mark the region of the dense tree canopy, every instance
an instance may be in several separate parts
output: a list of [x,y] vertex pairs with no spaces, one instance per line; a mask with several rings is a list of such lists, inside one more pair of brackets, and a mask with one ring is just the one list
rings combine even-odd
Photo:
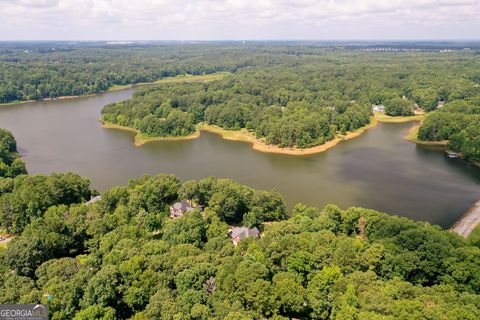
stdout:
[[[411,115],[414,103],[428,112],[435,110],[443,102],[447,111],[449,105],[467,102],[478,106],[480,82],[478,53],[465,51],[440,52],[439,48],[452,46],[444,43],[435,45],[401,44],[403,49],[390,52],[363,52],[354,45],[344,46],[315,43],[242,43],[238,42],[212,43],[136,43],[128,44],[47,42],[43,43],[0,44],[0,103],[102,92],[113,86],[152,81],[167,77],[186,74],[199,75],[228,70],[232,75],[220,81],[204,84],[178,84],[142,90],[131,100],[106,107],[102,115],[106,121],[138,129],[144,136],[185,136],[194,132],[196,123],[205,122],[229,129],[246,128],[267,143],[287,147],[294,146],[304,148],[321,144],[333,138],[335,134],[353,130],[368,124],[370,108],[373,104],[385,104],[387,114],[394,116]],[[478,161],[478,146],[475,116],[462,116],[461,108],[453,108],[451,114],[429,116],[418,137],[423,140],[452,140],[450,148],[461,153],[467,159]],[[16,175],[12,172],[0,163],[0,175]],[[453,127],[466,125],[461,132]],[[13,167],[22,167],[18,160]]]
[[385,101],[385,113],[390,116],[410,116],[414,114],[413,104],[409,101],[406,99],[399,98],[396,98]]
[[[0,128],[0,178],[4,177],[8,177],[12,178],[18,175],[26,174],[26,168],[24,162],[20,158],[17,150],[17,146],[16,141],[12,134],[8,130]],[[0,192],[1,195],[1,189]]]
[[419,139],[436,141],[449,140],[448,148],[461,154],[465,159],[477,162],[480,162],[480,90],[477,90],[472,97],[468,97],[465,99],[447,103],[436,111],[428,115],[421,127],[418,134]]
[[288,147],[295,146],[304,148],[323,143],[333,138],[337,131],[350,131],[370,123],[370,107],[365,103],[360,104],[342,97],[349,102],[339,102],[332,106],[329,97],[319,93],[325,90],[337,90],[334,83],[328,83],[328,75],[324,72],[314,76],[310,68],[299,69],[294,73],[284,68],[270,68],[238,72],[219,81],[204,83],[173,84],[141,89],[136,92],[133,99],[108,105],[102,110],[102,118],[106,122],[135,128],[147,136],[180,136],[192,133],[195,129],[194,124],[204,122],[233,130],[245,128],[255,133],[257,137],[264,138],[267,143]]
[[19,45],[8,48],[0,44],[0,103],[22,100],[33,100],[63,96],[71,96],[103,92],[112,86],[154,81],[166,77],[175,76],[181,74],[208,74],[220,71],[234,71],[239,68],[250,65],[256,60],[260,61],[264,60],[263,53],[244,55],[245,50],[237,46],[224,46],[214,45],[207,47],[200,45],[133,45],[129,46],[117,45],[79,45],[64,43]]
[[[305,148],[321,144],[331,139],[338,133],[344,133],[365,126],[370,122],[372,104],[384,104],[387,116],[413,116],[414,104],[427,111],[434,111],[440,102],[457,103],[478,91],[475,74],[479,69],[478,60],[473,56],[457,53],[445,55],[438,53],[424,53],[378,54],[342,51],[329,52],[320,48],[301,48],[295,56],[285,54],[286,48],[271,45],[263,53],[273,60],[268,65],[258,59],[252,66],[237,69],[234,73],[220,80],[207,83],[178,83],[139,89],[131,100],[107,105],[102,112],[103,120],[110,123],[135,128],[145,136],[185,136],[195,131],[195,125],[201,122],[232,130],[247,129],[267,143],[287,147]],[[244,54],[248,55],[253,53],[247,49]]]
[[[30,206],[38,208],[5,249],[0,251],[0,303],[48,303],[52,319],[259,319],[263,318],[282,319],[294,318],[307,319],[478,319],[480,315],[480,244],[467,242],[453,233],[443,231],[438,227],[361,208],[340,209],[332,204],[320,209],[297,205],[287,219],[285,206],[278,192],[256,190],[227,179],[209,178],[181,183],[174,175],[145,176],[103,193],[100,201],[88,205],[84,204],[86,186],[76,176],[54,176],[15,177],[15,185],[23,185],[28,178]],[[235,247],[228,237],[229,224],[256,225],[262,232],[261,239],[245,238]],[[185,198],[205,206],[204,214],[194,210],[177,219],[167,218],[168,206],[177,199]],[[36,195],[45,189],[47,178],[52,185],[61,185],[64,191],[60,201],[45,203],[44,198]],[[6,193],[13,199],[22,196],[18,186]]]

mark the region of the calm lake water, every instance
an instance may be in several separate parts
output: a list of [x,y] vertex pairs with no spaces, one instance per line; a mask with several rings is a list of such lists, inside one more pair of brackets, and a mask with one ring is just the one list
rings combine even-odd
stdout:
[[356,139],[341,143],[331,150],[320,154],[302,157],[261,153],[253,150],[248,144],[223,140],[214,134],[202,133],[201,138],[189,141],[153,142],[137,148],[133,146],[133,133],[101,128],[98,119],[103,105],[131,97],[134,88],[95,96],[69,100],[46,101],[10,106],[0,107],[0,126],[13,132],[30,173],[75,172],[90,178],[94,187],[102,191],[112,186],[124,184],[130,179],[146,174],[173,173],[184,179],[198,179],[211,175],[218,177],[229,177],[249,186],[266,189],[276,188],[281,192],[289,207],[298,202],[321,207],[328,203],[333,203],[345,208],[352,206],[361,206],[438,224],[449,228],[480,196],[480,170],[463,161],[446,158],[442,152],[435,148],[418,146],[401,138],[412,124],[381,124]]

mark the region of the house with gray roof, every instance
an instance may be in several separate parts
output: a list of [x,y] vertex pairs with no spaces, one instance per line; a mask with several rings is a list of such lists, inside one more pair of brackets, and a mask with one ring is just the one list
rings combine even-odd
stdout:
[[260,232],[256,227],[252,228],[242,227],[235,227],[229,232],[229,236],[234,244],[237,245],[238,242],[243,239],[248,237],[252,237],[259,238],[260,234]]
[[190,201],[189,201],[185,199],[183,200],[175,203],[171,206],[170,207],[170,217],[173,218],[178,218],[183,217],[183,215],[187,212],[195,210],[202,212],[203,210],[202,206],[193,206]]

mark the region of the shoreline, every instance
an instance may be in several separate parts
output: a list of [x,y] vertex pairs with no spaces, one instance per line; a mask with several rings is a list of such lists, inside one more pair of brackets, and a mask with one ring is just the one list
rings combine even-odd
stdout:
[[480,200],[473,204],[473,205],[449,230],[453,232],[466,239],[472,232],[476,227],[480,225]]
[[191,140],[200,137],[200,132],[198,129],[190,135],[186,136],[178,136],[156,137],[150,137],[143,135],[136,129],[124,126],[114,124],[106,122],[100,119],[98,120],[102,123],[101,128],[121,130],[130,132],[135,133],[134,140],[134,146],[139,147],[149,142],[156,141],[168,141]]
[[361,135],[368,130],[376,126],[378,122],[373,116],[370,124],[351,132],[346,133],[345,135],[339,134],[335,138],[320,145],[304,149],[296,148],[282,148],[278,146],[266,144],[263,140],[257,138],[250,132],[245,129],[235,131],[224,129],[214,125],[198,124],[196,132],[190,135],[177,137],[173,136],[169,137],[152,137],[142,136],[138,130],[128,127],[112,124],[104,121],[100,119],[103,128],[123,130],[135,133],[134,140],[134,146],[139,147],[149,142],[156,141],[166,141],[189,140],[195,139],[200,137],[202,131],[213,133],[219,135],[222,139],[234,141],[250,143],[253,149],[260,152],[302,156],[320,153],[330,149],[337,145],[338,143],[352,139]]
[[425,114],[418,114],[411,116],[402,116],[394,117],[386,115],[383,113],[376,112],[375,111],[374,116],[379,122],[388,123],[403,123],[415,121],[420,122],[424,119]]
[[376,119],[380,122],[385,123],[399,123],[416,122],[418,123],[409,128],[408,132],[404,135],[404,139],[411,142],[421,145],[444,147],[448,144],[448,140],[438,141],[424,141],[417,138],[419,129],[426,114],[417,114],[413,116],[405,116],[393,117],[385,115],[382,113],[375,113],[374,115]]
[[45,98],[34,100],[20,100],[3,103],[0,103],[0,107],[24,104],[36,102],[74,99],[94,96],[99,94],[117,91],[125,90],[138,87],[153,85],[169,83],[176,83],[203,82],[207,82],[212,81],[219,80],[226,76],[231,74],[230,72],[224,71],[214,73],[202,75],[180,75],[173,77],[167,77],[151,82],[145,82],[132,84],[122,85],[115,85],[107,89],[107,90],[96,93],[88,93],[80,95],[64,96],[55,97],[51,98]]
[[408,131],[406,135],[404,136],[405,140],[421,145],[434,146],[442,147],[446,147],[448,143],[448,140],[436,141],[426,141],[420,140],[416,137],[418,136],[418,131],[421,125],[421,123],[417,123],[417,124],[411,127]]
[[300,156],[320,153],[328,150],[332,148],[342,141],[346,141],[352,139],[361,135],[368,130],[376,126],[378,122],[373,116],[371,119],[371,123],[354,131],[346,133],[345,135],[338,134],[334,139],[328,141],[321,145],[303,149],[292,147],[283,148],[276,145],[271,145],[266,143],[261,139],[256,138],[253,134],[244,129],[237,131],[227,130],[214,125],[209,125],[203,124],[199,125],[199,130],[213,133],[219,135],[226,140],[244,142],[250,143],[253,149],[260,152]]
[[19,105],[37,102],[48,101],[68,100],[73,99],[77,99],[94,96],[100,94],[107,92],[108,91],[104,91],[102,92],[89,94],[79,95],[67,96],[63,96],[48,98],[44,98],[36,100],[27,100],[13,101],[5,103],[0,103],[0,107],[8,106]]
[[[407,133],[404,137],[404,139],[413,143],[420,145],[443,148],[445,151],[448,145],[448,140],[436,141],[426,141],[420,140],[417,138],[418,134],[418,131],[422,123],[418,123],[410,128]],[[460,159],[466,161],[476,167],[480,168],[480,162],[478,162],[467,160],[462,158]]]

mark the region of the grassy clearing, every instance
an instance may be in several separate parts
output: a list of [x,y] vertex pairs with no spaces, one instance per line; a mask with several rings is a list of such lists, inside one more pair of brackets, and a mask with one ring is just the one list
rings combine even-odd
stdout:
[[132,84],[124,85],[115,85],[109,88],[107,92],[122,90],[134,87],[149,85],[165,84],[170,83],[177,83],[200,82],[207,82],[212,81],[219,80],[226,76],[230,74],[229,72],[219,72],[211,74],[203,75],[181,75],[174,77],[169,77],[158,80],[154,82],[148,82]]
[[14,236],[6,233],[4,232],[0,232],[0,236],[4,237],[3,238],[3,240],[0,240],[0,250],[6,248],[8,243],[12,240]]
[[476,241],[480,241],[480,225],[477,225],[470,234],[467,239],[469,240]]
[[403,116],[395,117],[389,116],[383,113],[376,112],[375,111],[374,116],[378,121],[388,123],[403,123],[413,121],[421,121],[423,120],[425,116],[424,114],[420,114],[412,116]]

